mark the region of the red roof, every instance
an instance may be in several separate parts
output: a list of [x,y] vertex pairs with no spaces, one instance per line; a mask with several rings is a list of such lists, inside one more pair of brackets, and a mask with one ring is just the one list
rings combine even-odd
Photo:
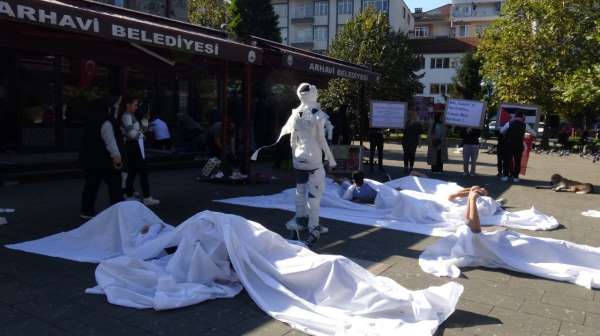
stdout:
[[415,53],[422,54],[449,53],[463,53],[475,49],[481,39],[477,38],[463,38],[459,39],[455,38],[441,37],[443,38],[431,38],[421,39],[423,38],[409,40],[409,45],[414,49]]

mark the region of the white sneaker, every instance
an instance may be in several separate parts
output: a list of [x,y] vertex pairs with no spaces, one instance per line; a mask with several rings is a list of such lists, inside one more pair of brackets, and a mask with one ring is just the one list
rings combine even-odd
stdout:
[[160,201],[150,196],[151,197],[144,198],[142,201],[143,204],[147,206],[151,206],[160,204]]
[[320,225],[319,227],[319,231],[321,234],[325,234],[329,232],[329,230],[326,226]]
[[519,178],[513,178],[513,182],[517,183],[521,181],[520,180]]
[[503,182],[508,182],[508,177],[504,176],[501,178],[502,183]]
[[224,175],[222,171],[218,171],[218,172],[212,175],[211,178],[212,179],[221,179],[225,176]]
[[246,179],[248,176],[244,174],[243,174],[239,171],[238,170],[234,170],[230,177],[230,179],[235,180],[239,180]]

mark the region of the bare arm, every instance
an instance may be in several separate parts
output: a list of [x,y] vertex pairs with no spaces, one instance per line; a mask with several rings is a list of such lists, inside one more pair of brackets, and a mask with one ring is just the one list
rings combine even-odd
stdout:
[[488,194],[487,190],[478,186],[473,186],[470,188],[464,188],[448,196],[448,200],[453,201],[456,199],[461,198],[467,197],[472,190],[477,190],[478,194],[483,196],[487,196]]
[[478,212],[476,202],[478,197],[480,196],[477,190],[471,190],[468,196],[468,200],[466,218],[467,224],[473,233],[481,233],[481,226]]

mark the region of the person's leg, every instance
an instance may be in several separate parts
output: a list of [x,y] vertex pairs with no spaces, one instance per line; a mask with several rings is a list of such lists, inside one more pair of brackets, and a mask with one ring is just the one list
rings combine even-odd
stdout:
[[410,168],[410,164],[409,166],[410,159],[409,146],[405,145],[402,145],[403,149],[403,153],[404,169],[407,170]]
[[509,177],[511,173],[512,169],[512,153],[511,148],[505,147],[504,147],[502,155],[502,165],[503,171],[502,173],[503,177]]
[[477,162],[479,151],[479,146],[477,145],[472,145],[471,154],[470,156],[471,160],[470,174],[473,175],[475,175]]
[[443,171],[443,163],[442,150],[441,148],[437,150],[438,169],[438,172],[442,173]]
[[498,176],[502,176],[503,174],[503,160],[504,152],[503,143],[500,135],[498,139],[498,144],[496,149],[497,163]]
[[99,174],[94,170],[84,170],[84,176],[85,180],[83,189],[82,194],[81,213],[84,215],[95,215],[95,207],[94,207],[97,194],[101,181]]
[[376,147],[376,141],[375,137],[371,135],[369,138],[369,165],[372,172],[373,169],[373,163]]
[[315,243],[320,238],[321,230],[319,223],[319,217],[321,197],[325,187],[324,183],[325,181],[325,172],[323,168],[319,168],[309,174],[308,189],[308,218],[309,236],[306,242],[309,246]]
[[468,165],[470,158],[470,150],[468,145],[463,145],[463,149],[462,153],[463,159],[463,172],[465,175],[468,174]]
[[143,197],[146,198],[150,197],[150,191],[149,182],[145,159],[141,158],[140,159],[138,166],[138,171],[140,179],[140,185],[142,189]]
[[383,170],[383,153],[384,139],[383,134],[380,134],[378,141],[378,148],[377,146],[378,154],[378,165],[380,170]]
[[122,196],[121,187],[121,175],[120,171],[112,169],[108,169],[105,173],[105,182],[107,185],[110,204],[115,204],[123,200]]
[[305,171],[300,171],[296,170],[296,187],[295,200],[296,214],[296,218],[308,218],[307,197],[308,190],[307,185],[309,177],[309,173]]
[[521,166],[521,161],[523,150],[522,146],[514,149],[513,152],[514,166],[513,170],[512,175],[513,178],[518,179],[519,177]]

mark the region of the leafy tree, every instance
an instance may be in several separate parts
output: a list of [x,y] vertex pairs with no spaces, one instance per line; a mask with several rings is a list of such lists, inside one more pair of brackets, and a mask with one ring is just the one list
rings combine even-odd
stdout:
[[221,29],[221,25],[226,24],[227,22],[227,2],[224,0],[189,0],[188,4],[189,22],[212,28]]
[[[329,52],[329,56],[357,64],[365,65],[372,70],[381,74],[380,82],[369,82],[365,84],[365,104],[371,99],[411,101],[413,96],[421,85],[415,72],[420,65],[417,57],[408,46],[407,37],[403,34],[394,32],[385,13],[379,12],[370,6],[346,24],[333,41]],[[327,108],[332,110],[341,106],[353,106],[351,120],[355,129],[360,129],[360,114],[359,98],[361,90],[361,85],[357,80],[337,79],[329,80],[328,89],[322,90],[320,95],[322,104]],[[361,108],[367,108],[364,104]]]
[[458,98],[471,99],[478,100],[482,98],[483,94],[481,86],[482,78],[480,73],[481,67],[481,61],[473,52],[469,52],[463,56],[460,68],[458,70],[456,75],[453,79],[452,91],[452,95]]
[[591,107],[586,104],[584,85],[580,85],[583,77],[593,80],[595,71],[586,71],[596,66],[600,57],[599,41],[590,37],[590,32],[597,32],[600,9],[597,0],[507,0],[504,6],[502,16],[486,31],[483,39],[478,48],[478,55],[484,59],[482,70],[483,76],[494,83],[495,98],[500,101],[507,101],[539,104],[547,114],[556,112],[567,117],[572,117]]
[[228,8],[228,15],[231,19],[229,23],[229,30],[238,37],[242,38],[253,35],[274,41],[281,42],[280,32],[278,26],[278,17],[275,13],[271,4],[270,0],[232,0]]

